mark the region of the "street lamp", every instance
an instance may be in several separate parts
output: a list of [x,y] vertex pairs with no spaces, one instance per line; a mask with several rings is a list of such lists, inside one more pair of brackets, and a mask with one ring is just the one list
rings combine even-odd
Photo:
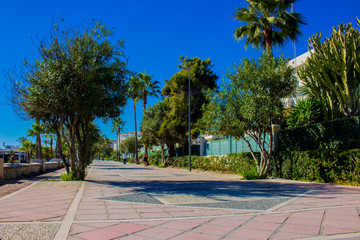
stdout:
[[189,67],[182,67],[182,69],[187,70],[189,71],[189,75],[188,88],[189,89],[188,94],[188,126],[189,136],[188,145],[189,153],[188,151],[189,159],[189,171],[191,171],[191,104],[190,100],[191,100],[190,96],[191,84],[190,85],[191,80],[191,76],[190,74],[191,72]]

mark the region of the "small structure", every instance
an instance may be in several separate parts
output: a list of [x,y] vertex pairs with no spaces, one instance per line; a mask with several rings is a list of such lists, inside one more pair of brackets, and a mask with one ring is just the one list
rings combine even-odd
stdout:
[[5,145],[4,148],[0,148],[0,158],[4,159],[4,163],[8,163],[11,156],[11,150],[15,155],[15,161],[18,161],[18,163],[27,163],[28,157],[27,153],[18,149],[19,147],[9,145]]

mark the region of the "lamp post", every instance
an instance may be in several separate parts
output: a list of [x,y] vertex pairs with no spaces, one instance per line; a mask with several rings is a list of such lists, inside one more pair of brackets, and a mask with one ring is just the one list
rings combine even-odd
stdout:
[[187,70],[189,71],[189,75],[188,88],[189,89],[188,92],[188,129],[189,133],[188,146],[189,164],[189,171],[191,171],[191,101],[190,103],[191,97],[190,95],[191,91],[191,76],[190,74],[191,72],[189,67],[182,67],[182,69]]

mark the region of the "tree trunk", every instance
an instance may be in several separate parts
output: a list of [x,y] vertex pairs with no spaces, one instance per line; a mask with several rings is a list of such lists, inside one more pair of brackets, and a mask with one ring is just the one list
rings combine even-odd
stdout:
[[263,30],[263,33],[265,38],[266,50],[269,55],[270,56],[272,57],[273,56],[272,47],[272,29],[265,29],[267,30]]
[[67,174],[69,174],[70,170],[68,162],[66,161],[66,157],[64,155],[62,151],[61,138],[60,132],[57,130],[55,130],[55,133],[57,137],[57,141],[56,139],[57,145],[58,153],[64,164]]
[[164,144],[162,143],[159,145],[161,146],[161,150],[162,164],[166,165],[165,164],[165,159],[164,148]]
[[[144,89],[143,96],[143,107],[144,113],[145,113],[147,101],[147,96],[145,91]],[[148,150],[148,148],[146,144],[145,146],[145,152],[149,151]]]
[[137,143],[138,145],[137,141],[138,143],[137,138],[137,127],[136,112],[136,104],[135,99],[133,99],[134,109],[135,126],[135,150],[136,164],[140,164],[138,157],[138,154]]

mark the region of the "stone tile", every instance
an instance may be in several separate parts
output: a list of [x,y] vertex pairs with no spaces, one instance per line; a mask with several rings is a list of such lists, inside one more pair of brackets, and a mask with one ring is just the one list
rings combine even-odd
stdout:
[[136,224],[130,223],[123,223],[108,227],[103,230],[115,231],[124,233],[129,234],[137,232],[148,228],[148,226],[144,226]]
[[257,216],[251,221],[259,222],[276,223],[282,223],[287,219],[290,214],[291,213],[283,213],[279,214],[269,214]]
[[211,221],[211,224],[221,226],[226,226],[237,227],[241,225],[249,219],[248,217],[244,217],[243,219],[238,219],[240,218],[235,219],[231,218],[217,218]]
[[123,233],[111,231],[109,231],[102,229],[97,229],[99,230],[94,230],[75,235],[75,237],[79,237],[88,240],[100,240],[98,239],[105,240],[110,240],[127,234]]
[[322,218],[311,218],[295,217],[291,216],[288,220],[287,218],[286,224],[294,224],[301,225],[316,226],[320,226],[322,221]]
[[204,233],[214,235],[224,235],[228,233],[234,229],[236,227],[224,226],[219,226],[211,224],[205,224],[193,230],[193,232]]
[[79,224],[73,224],[71,228],[70,233],[71,235],[78,234],[80,233],[89,231],[94,230],[94,227],[91,227]]
[[275,237],[271,239],[276,240],[282,240],[297,239],[306,238],[315,237],[318,235],[312,235],[302,234],[292,233],[281,232],[277,233]]
[[333,227],[325,227],[323,231],[323,235],[331,235],[340,234],[355,233],[360,231],[357,229],[348,229]]
[[182,233],[184,231],[181,231],[173,229],[168,229],[160,227],[156,227],[148,229],[147,229],[143,231],[136,233],[136,235],[146,237],[150,239],[168,239]]
[[231,233],[229,237],[235,237],[253,239],[259,239],[264,240],[262,239],[267,239],[272,235],[273,231],[257,230],[253,229],[241,228],[236,230],[232,233]]
[[147,218],[166,218],[173,217],[170,214],[166,213],[140,213],[140,215],[141,217],[146,219]]
[[176,237],[172,238],[172,240],[205,240],[215,240],[219,239],[219,236],[215,236],[207,234],[191,232],[186,232],[188,233],[185,233]]
[[178,230],[186,231],[190,229],[194,228],[200,225],[202,223],[197,223],[186,221],[170,221],[160,226],[163,228],[177,229]]
[[252,221],[248,223],[242,226],[242,227],[250,229],[267,230],[271,231],[275,231],[281,224],[280,223],[276,223],[258,222]]
[[306,225],[290,224],[287,223],[282,227],[281,232],[296,233],[301,234],[318,235],[318,234],[320,230],[320,226],[310,226]]

